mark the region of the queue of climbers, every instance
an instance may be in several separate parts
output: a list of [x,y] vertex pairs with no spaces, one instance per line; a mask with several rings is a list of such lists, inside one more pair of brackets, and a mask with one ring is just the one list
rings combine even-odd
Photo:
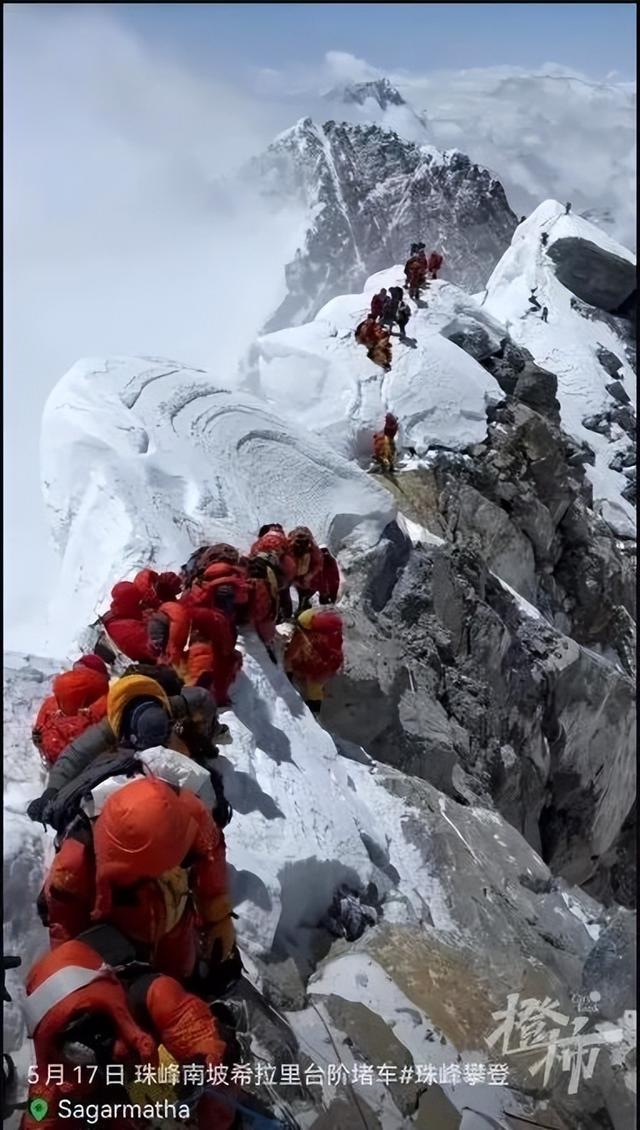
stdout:
[[[406,328],[411,316],[411,308],[405,300],[403,286],[393,286],[388,289],[384,287],[372,297],[369,312],[364,320],[359,323],[354,332],[355,340],[367,349],[367,357],[386,372],[391,371],[393,325],[398,324],[400,341],[407,342]],[[404,269],[405,278],[409,296],[414,301],[419,302],[421,291],[432,279],[436,279],[443,263],[443,256],[435,250],[427,255],[423,241],[411,244],[411,252]]]
[[[122,1101],[136,1102],[137,1064],[162,1065],[169,1080],[171,1065],[200,1064],[211,1085],[198,1089],[187,1104],[193,1125],[227,1130],[236,1123],[237,1091],[228,1083],[212,1083],[220,1066],[234,1062],[234,1033],[220,999],[243,973],[228,885],[224,830],[232,816],[216,766],[219,745],[230,741],[228,728],[220,723],[217,710],[229,704],[229,690],[242,665],[237,630],[252,626],[276,663],[277,624],[293,619],[282,666],[313,712],[319,713],[326,683],[342,666],[342,621],[334,608],[341,580],[337,562],[305,526],[286,532],[279,523],[263,526],[246,556],[227,543],[199,548],[177,574],[145,570],[113,587],[94,650],[53,679],[52,692],[39,709],[31,735],[50,773],[45,791],[26,809],[30,818],[56,830],[56,851],[38,899],[38,912],[49,933],[50,949],[27,974],[25,1012],[40,1074],[28,1097],[45,1101],[39,1113],[28,1102],[21,1130],[57,1126],[59,1100],[118,1102],[113,1086],[106,1088],[105,1065],[122,1064]],[[50,1062],[82,1067],[77,1076],[70,1070],[62,1081],[46,1082]],[[118,1130],[147,1124],[127,1118],[115,1122]],[[70,1127],[80,1130],[84,1119],[64,1118]],[[83,1069],[88,1065],[97,1068],[90,1079]]]

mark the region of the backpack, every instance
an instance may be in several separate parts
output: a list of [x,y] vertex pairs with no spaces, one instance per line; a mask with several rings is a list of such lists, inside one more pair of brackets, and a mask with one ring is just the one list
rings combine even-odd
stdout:
[[111,755],[100,755],[81,773],[72,781],[60,789],[55,797],[50,803],[47,813],[47,823],[57,831],[59,843],[71,832],[72,826],[77,822],[85,827],[88,823],[88,817],[83,812],[82,802],[89,797],[95,787],[112,777],[132,777],[143,771],[143,764],[133,752],[120,750]]

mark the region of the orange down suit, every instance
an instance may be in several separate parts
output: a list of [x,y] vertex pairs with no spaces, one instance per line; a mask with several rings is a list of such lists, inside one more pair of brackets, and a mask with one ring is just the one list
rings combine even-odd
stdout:
[[328,610],[309,609],[298,616],[296,628],[286,649],[284,657],[284,666],[302,686],[304,698],[318,701],[322,699],[324,684],[341,669],[343,661],[342,644],[343,640],[342,623],[338,614]]
[[[20,1130],[34,1130],[38,1126],[53,1130],[61,1124],[57,1112],[60,1099],[76,1103],[118,1101],[118,1094],[110,1096],[106,1087],[90,1081],[90,1074],[83,1070],[80,1082],[68,1064],[63,1083],[47,1082],[49,1064],[63,1063],[64,1031],[68,1024],[81,1015],[106,1014],[112,1022],[116,1037],[110,1062],[125,1065],[126,1077],[133,1078],[133,1065],[140,1063],[158,1064],[161,1044],[177,1064],[200,1063],[214,1067],[224,1062],[226,1047],[206,1003],[184,990],[175,979],[160,975],[150,979],[143,986],[143,997],[137,1010],[113,970],[91,946],[79,939],[67,942],[42,957],[31,969],[26,980],[27,1010],[36,1003],[30,1027],[40,1081],[31,1086],[28,1099],[43,1098],[50,1104],[45,1119],[37,1122],[26,1108]],[[199,1126],[228,1130],[234,1119],[233,1103],[207,1096],[200,1100],[197,1113]],[[85,1121],[65,1119],[64,1124],[76,1130],[84,1130]],[[121,1130],[134,1124],[123,1118],[110,1124]],[[142,1027],[136,1020],[136,1011],[143,1011]],[[38,1003],[37,990],[48,995]]]
[[181,582],[177,574],[171,572],[159,574],[149,569],[143,569],[130,581],[120,582],[113,587],[111,594],[112,599],[109,610],[102,618],[103,625],[109,637],[124,655],[135,662],[154,663],[158,657],[155,649],[150,645],[147,632],[147,623],[152,612],[158,609],[162,602],[172,600],[179,593]]
[[227,880],[224,836],[201,801],[187,789],[178,794],[166,783],[154,777],[136,778],[109,796],[92,827],[92,843],[69,835],[63,842],[46,879],[43,891],[52,949],[73,938],[96,922],[109,922],[135,944],[154,969],[185,980],[195,968],[200,940],[203,955],[225,960],[235,947]]
[[32,734],[34,743],[49,763],[53,764],[65,747],[93,724],[100,721],[106,713],[109,676],[79,665],[72,670],[58,675],[52,683],[53,694],[45,699],[37,715]]

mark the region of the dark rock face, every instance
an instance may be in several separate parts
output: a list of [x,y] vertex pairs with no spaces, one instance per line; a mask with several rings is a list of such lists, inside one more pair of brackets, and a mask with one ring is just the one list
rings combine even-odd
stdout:
[[[632,443],[626,451],[620,451],[615,454],[609,464],[610,468],[619,472],[635,467],[637,456],[636,445]],[[633,476],[635,479],[635,471]]]
[[396,134],[373,125],[358,126],[330,121],[320,126],[306,118],[272,144],[263,155],[246,166],[245,175],[264,187],[264,195],[291,196],[316,209],[316,215],[295,258],[286,268],[288,295],[265,329],[274,330],[310,319],[327,300],[339,293],[359,290],[369,275],[409,256],[410,244],[418,238],[444,253],[444,276],[472,291],[480,289],[511,239],[517,223],[498,180],[455,150],[437,158],[431,150],[400,139]]
[[611,438],[611,427],[612,423],[618,424],[626,433],[631,441],[635,441],[636,427],[636,416],[632,406],[627,403],[616,403],[612,407],[593,415],[584,417],[582,422],[585,428]]
[[383,111],[389,106],[399,106],[406,105],[405,99],[386,77],[375,81],[351,84],[341,91],[341,99],[346,103],[355,103],[362,106],[368,99],[373,98]]
[[492,374],[504,392],[527,405],[537,412],[549,417],[557,423],[560,418],[560,406],[557,400],[557,376],[537,365],[530,352],[507,337],[499,341],[485,327],[468,317],[465,325],[458,327],[450,334],[445,326],[444,335],[480,362],[486,370]]
[[597,308],[614,313],[630,298],[636,287],[636,267],[627,260],[621,258],[586,240],[573,237],[557,239],[547,250],[548,255],[555,265],[555,273],[560,282],[577,297]]
[[[609,901],[631,866],[621,833],[633,802],[633,705],[635,578],[633,547],[624,548],[590,508],[590,489],[582,467],[585,457],[551,420],[511,397],[494,411],[486,439],[465,459],[440,452],[431,469],[403,475],[396,494],[405,514],[446,538],[445,544],[401,552],[397,530],[388,548],[381,544],[369,559],[364,601],[347,609],[348,665],[329,690],[325,721],[339,736],[362,744],[373,757],[428,781],[459,802],[493,805],[522,832],[555,871],[578,883],[592,881]],[[492,574],[499,576],[543,612],[544,618],[524,610]],[[596,653],[617,653],[618,667]]]
[[609,375],[613,377],[617,377],[623,363],[613,352],[599,345],[597,353],[600,363]]
[[474,322],[470,318],[465,325],[462,319],[457,319],[456,327],[450,330],[447,326],[441,333],[456,345],[461,348],[476,360],[482,362],[492,356],[500,347],[500,343],[491,336],[486,327]]
[[636,999],[636,964],[634,959],[636,945],[634,916],[625,910],[620,910],[601,933],[586,961],[583,972],[583,985],[585,993],[596,990],[600,995],[598,1010],[604,1018],[616,1022],[621,1017],[630,999]]
[[360,742],[373,757],[424,779],[460,803],[494,806],[542,853],[552,870],[578,883],[587,881],[597,870],[597,860],[613,847],[633,801],[633,681],[542,621],[522,613],[513,597],[488,573],[482,557],[468,546],[458,549],[445,545],[414,550],[384,609],[377,613],[370,606],[354,604],[345,611],[349,643],[345,671],[331,686],[324,710],[325,725],[347,739]]
[[626,405],[630,403],[630,399],[621,381],[617,380],[605,386],[607,391],[612,398],[622,405]]

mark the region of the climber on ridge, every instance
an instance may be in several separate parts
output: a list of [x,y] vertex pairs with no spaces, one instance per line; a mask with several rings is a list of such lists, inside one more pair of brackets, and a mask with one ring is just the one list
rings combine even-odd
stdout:
[[390,411],[386,415],[383,431],[374,434],[373,441],[373,457],[374,461],[384,473],[392,473],[395,469],[396,449],[395,440],[398,430],[398,420]]
[[[286,582],[277,554],[264,549],[250,555],[247,560],[247,571],[250,594],[250,620],[256,632],[264,644],[272,661],[277,662],[275,653],[272,648],[277,624],[280,618],[280,593]],[[290,559],[290,569],[295,563]]]
[[406,340],[406,327],[411,316],[411,310],[409,306],[402,297],[402,291],[396,314],[396,320],[399,326],[400,340]]
[[78,778],[95,762],[119,749],[133,751],[164,745],[196,758],[215,755],[218,726],[215,703],[206,688],[184,687],[179,694],[169,697],[157,680],[141,675],[130,675],[120,679],[109,689],[106,718],[91,726],[66,746],[52,766],[46,790],[28,805],[27,814],[32,821],[49,823],[48,814],[59,792]]
[[[146,1063],[203,1064],[207,1069],[232,1062],[233,1034],[212,1015],[208,1005],[169,976],[140,970],[133,945],[115,928],[105,925],[91,928],[38,959],[27,975],[24,1007],[29,1035],[33,1038],[39,1082],[31,1085],[21,1130],[53,1130],[60,1125],[58,1102],[67,1098],[73,1106],[114,1101],[114,1083],[107,1084],[107,1065],[124,1065],[124,1089],[118,1097],[129,1102],[149,1102],[143,1084],[134,1082],[134,1066]],[[197,1098],[197,1126],[229,1130],[235,1120],[233,1088],[218,1084],[218,1099],[210,1092]],[[176,1105],[187,1101],[168,1083],[158,1097]],[[64,1083],[47,1082],[51,1063],[66,1065]],[[49,1104],[44,1118],[36,1119],[30,1108],[34,1098]],[[84,1130],[85,1120],[64,1120],[74,1130]],[[76,1073],[73,1069],[79,1063],[96,1067]],[[48,985],[45,997],[37,991]]]
[[119,929],[135,948],[137,958],[150,964],[154,970],[184,980],[199,973],[198,955],[205,964],[200,973],[204,980],[238,975],[238,962],[227,876],[224,836],[200,799],[186,787],[177,792],[171,785],[153,776],[139,776],[118,786],[107,797],[94,820],[82,815],[68,826],[37,901],[43,924],[48,925],[52,950],[98,923],[108,923]]
[[548,309],[545,305],[542,309],[541,320],[546,323],[547,323],[548,319]]
[[147,635],[147,622],[152,612],[156,610],[162,602],[175,599],[181,588],[181,579],[177,574],[170,572],[159,574],[149,569],[139,571],[132,581],[119,582],[112,588],[110,608],[100,619],[107,636],[126,657],[134,661],[145,662],[154,662],[155,654],[149,646]]
[[387,297],[387,291],[384,287],[372,297],[370,309],[370,316],[377,320],[380,318],[383,312],[385,301]]
[[402,288],[393,286],[390,290],[385,300],[381,317],[381,324],[391,332],[396,319],[399,304],[403,294]]
[[367,348],[367,357],[388,372],[391,367],[391,348],[389,331],[378,325],[370,313],[366,319],[357,326],[354,335],[358,342]]
[[297,685],[307,706],[315,714],[320,713],[326,682],[341,670],[343,659],[343,632],[341,617],[334,610],[309,608],[297,616],[295,629],[285,651],[284,666],[292,682]]
[[105,716],[107,709],[107,696],[109,688],[109,675],[106,665],[97,655],[89,654],[78,659],[71,670],[60,674],[53,679],[52,693],[42,704],[38,712],[32,732],[32,740],[48,763],[52,764],[71,741]]
[[437,279],[438,272],[441,268],[443,264],[443,257],[438,251],[432,251],[428,258],[428,267],[429,277],[432,279]]
[[237,598],[246,606],[248,599],[248,588],[245,573],[223,561],[207,566],[201,579],[193,583],[179,601],[165,603],[151,616],[148,627],[150,640],[156,649],[160,660],[171,663],[188,685],[205,687],[213,694],[216,704],[221,707],[229,704],[228,691],[242,665],[241,653],[237,649],[236,606]]
[[261,527],[257,540],[252,544],[249,555],[250,559],[261,553],[265,553],[275,556],[279,571],[278,620],[290,618],[292,614],[292,608],[290,588],[296,573],[296,564],[289,551],[287,535],[283,527],[279,524],[272,524]]
[[418,301],[421,289],[426,281],[428,270],[428,262],[423,245],[416,253],[411,256],[405,265],[404,271],[409,295],[414,301]]
[[319,601],[320,605],[333,604],[337,601],[340,585],[340,573],[337,561],[330,552],[327,547],[321,547],[322,563],[322,568],[318,584],[318,593]]

